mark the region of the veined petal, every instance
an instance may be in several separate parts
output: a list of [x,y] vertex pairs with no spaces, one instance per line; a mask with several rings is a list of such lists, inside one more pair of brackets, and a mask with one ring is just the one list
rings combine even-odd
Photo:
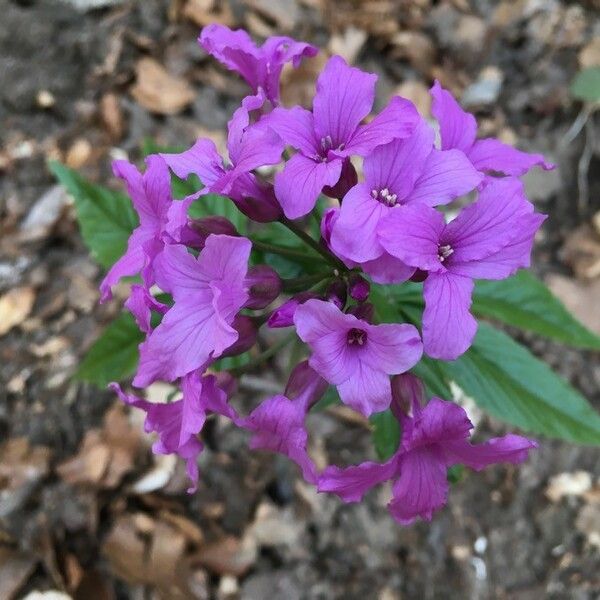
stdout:
[[424,284],[425,309],[423,315],[423,340],[425,353],[430,357],[445,360],[453,360],[465,352],[470,346],[477,330],[477,322],[470,312],[471,298],[473,287],[473,280],[450,273],[430,273]]
[[333,149],[349,142],[360,123],[370,112],[374,101],[377,76],[349,66],[341,56],[332,56],[319,76],[316,87],[316,93],[313,103],[313,111],[316,131],[318,139],[330,138]]
[[370,194],[370,190],[366,184],[357,184],[344,197],[340,211],[331,233],[330,243],[334,252],[347,259],[357,262],[365,262],[376,258],[382,254],[383,250],[378,239],[378,227],[382,218],[392,210],[373,198]]
[[391,479],[395,476],[397,467],[397,458],[394,456],[385,463],[365,462],[359,465],[342,468],[335,466],[329,466],[320,475],[318,481],[318,492],[329,492],[337,495],[345,502],[359,502],[367,492],[375,486]]
[[400,476],[393,487],[393,498],[388,506],[391,514],[400,524],[407,525],[419,518],[430,521],[434,513],[446,504],[448,491],[447,470],[443,458],[435,448],[424,447],[414,450],[402,455],[400,463]]
[[151,316],[153,310],[161,314],[165,314],[169,307],[157,301],[149,292],[145,287],[136,284],[132,286],[130,296],[125,303],[125,307],[132,313],[139,328],[143,332],[147,334],[151,332]]
[[477,124],[474,116],[462,109],[451,93],[442,88],[437,79],[430,91],[432,98],[432,113],[439,122],[442,146],[441,150],[458,149],[467,154],[475,141],[477,132]]
[[385,250],[405,263],[413,267],[432,272],[444,272],[445,268],[439,257],[439,246],[446,227],[443,215],[434,209],[424,204],[417,203],[396,208],[383,220],[378,229],[379,239],[381,244]]
[[381,284],[398,284],[407,281],[415,273],[415,268],[407,265],[399,259],[384,251],[382,255],[374,259],[360,264],[362,270],[370,276],[374,282]]
[[487,139],[477,140],[469,151],[468,156],[474,167],[480,171],[487,172],[496,172],[511,176],[519,176],[524,174],[535,166],[539,166],[546,170],[552,170],[556,166],[546,161],[541,154],[532,154],[521,151],[496,139],[489,138]]
[[219,154],[213,141],[208,139],[201,138],[188,150],[180,154],[161,153],[160,155],[165,161],[171,170],[181,179],[186,179],[192,174],[197,175],[204,186],[208,189],[217,182],[225,173],[221,156]]
[[185,246],[178,244],[166,245],[162,253],[156,258],[155,265],[156,280],[160,288],[164,291],[172,294],[175,300],[180,296],[184,298],[196,292],[208,289],[208,278],[199,267],[197,259],[187,251]]
[[416,182],[414,187],[404,202],[409,203],[420,202],[432,206],[447,204],[456,198],[477,188],[483,179],[482,174],[478,172],[464,154],[458,150],[439,151],[434,149],[429,155],[425,163],[425,167],[422,174]]
[[359,126],[345,146],[343,150],[336,150],[335,153],[340,156],[349,156],[353,155],[366,156],[376,147],[387,143],[395,139],[403,139],[409,137],[414,131],[420,120],[419,114],[413,103],[406,99],[396,96],[390,102],[382,111],[367,124]]
[[389,375],[382,370],[370,366],[360,358],[355,368],[351,370],[350,377],[342,383],[337,384],[337,389],[342,402],[367,417],[374,413],[386,410],[391,402],[391,385]]
[[443,445],[452,441],[463,441],[467,439],[473,426],[464,409],[457,404],[434,397],[426,405],[413,420],[413,424],[410,433],[410,439],[406,440],[403,434],[403,443],[410,449],[429,444],[439,443]]
[[340,177],[342,165],[342,159],[335,159],[331,161],[318,162],[296,153],[286,164],[283,170],[275,176],[275,194],[286,216],[290,219],[297,219],[309,213],[315,205],[319,194],[324,186],[332,186],[336,184]]
[[378,325],[369,325],[367,347],[361,356],[361,361],[373,368],[380,369],[391,375],[403,373],[409,370],[418,362],[422,355],[422,343],[418,331],[413,325],[405,324],[382,324]]

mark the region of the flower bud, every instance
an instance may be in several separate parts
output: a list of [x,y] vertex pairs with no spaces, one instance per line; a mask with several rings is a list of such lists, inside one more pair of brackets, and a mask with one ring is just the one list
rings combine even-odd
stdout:
[[426,278],[427,280],[428,272],[424,271],[420,269],[417,269],[414,274],[410,277],[410,281],[418,283],[425,281]]
[[213,374],[216,380],[216,385],[225,393],[228,398],[231,398],[237,391],[237,380],[227,371],[218,371]]
[[250,349],[256,342],[257,336],[257,327],[253,318],[248,316],[238,314],[235,318],[232,326],[238,333],[238,340],[223,353],[222,356],[235,356],[243,353]]
[[200,249],[204,247],[207,237],[212,234],[221,234],[233,236],[240,236],[233,223],[223,216],[214,215],[195,219],[189,219],[189,227],[194,238],[187,241],[187,245]]
[[294,323],[293,319],[296,308],[301,304],[312,298],[318,298],[316,294],[309,292],[303,292],[294,296],[277,308],[270,316],[267,323],[270,328],[279,328],[292,326]]
[[374,304],[367,302],[366,302],[350,307],[347,312],[366,322],[371,323],[373,322],[374,314]]
[[340,208],[327,208],[323,215],[320,226],[320,232],[322,237],[328,248],[330,247],[330,243],[331,235],[333,227],[339,216]]
[[339,181],[333,186],[326,186],[322,189],[324,194],[329,197],[341,200],[351,188],[355,186],[358,182],[358,176],[356,170],[348,157],[343,162]]
[[244,307],[251,309],[263,309],[276,299],[282,291],[282,281],[276,272],[270,267],[266,265],[259,265],[250,268],[246,276],[245,283],[248,288],[249,298]]
[[363,302],[367,300],[369,296],[370,290],[370,285],[368,281],[359,275],[355,274],[350,276],[348,284],[350,296],[355,300],[359,302]]
[[424,386],[421,380],[415,376],[409,373],[404,373],[399,375],[394,376],[391,381],[392,397],[391,409],[396,418],[400,421],[409,414],[414,414],[415,408],[419,408],[425,400],[425,391]]
[[[281,207],[274,194],[273,186],[262,181],[254,180],[249,183],[248,190],[241,189],[237,195],[232,199],[240,211],[254,221],[262,223],[277,221],[283,214]],[[243,182],[237,181],[238,187]]]
[[340,279],[336,279],[329,285],[326,291],[325,295],[325,299],[330,302],[336,305],[341,311],[345,307],[347,299],[347,287],[345,282]]
[[284,395],[291,400],[296,400],[306,402],[307,409],[320,400],[325,393],[329,384],[309,366],[308,361],[306,360],[299,363],[291,373],[285,390]]

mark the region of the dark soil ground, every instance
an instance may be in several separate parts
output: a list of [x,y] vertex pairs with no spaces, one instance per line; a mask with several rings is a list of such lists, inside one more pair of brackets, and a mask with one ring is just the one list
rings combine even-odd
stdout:
[[[577,228],[589,225],[600,208],[600,163],[597,155],[582,176],[589,189],[583,194],[577,176],[585,135],[564,140],[581,107],[569,99],[568,85],[582,62],[600,61],[600,17],[595,2],[538,1],[326,0],[139,1],[79,12],[70,1],[0,0],[0,294],[17,288],[17,309],[34,302],[16,326],[0,337],[0,600],[56,589],[76,599],[145,598],[241,598],[245,600],[347,599],[600,599],[600,468],[598,451],[547,440],[522,468],[497,467],[454,484],[448,506],[430,523],[398,528],[385,511],[386,491],[371,493],[365,503],[350,506],[316,494],[300,480],[294,466],[269,454],[246,452],[246,437],[219,421],[211,422],[201,466],[202,483],[197,495],[187,497],[180,465],[152,458],[138,418],[114,407],[113,395],[71,379],[77,364],[101,329],[120,309],[118,304],[98,307],[96,287],[102,272],[89,256],[77,230],[73,209],[46,169],[47,158],[59,158],[97,181],[112,184],[110,159],[126,154],[137,160],[145,137],[164,145],[183,145],[208,132],[220,134],[246,87],[207,58],[195,42],[200,25],[218,19],[262,35],[286,33],[353,57],[357,65],[380,74],[380,103],[399,90],[427,110],[424,92],[435,76],[470,101],[486,131],[547,155],[560,166],[553,174],[532,173],[526,184],[539,209],[550,215],[538,244],[536,270],[545,277],[559,275],[579,289],[563,249]],[[367,428],[340,410],[309,417],[315,460],[342,463],[357,462],[372,454]],[[138,59],[151,56],[195,91],[195,99],[172,115],[155,114],[144,100],[130,95]],[[527,337],[525,341],[600,409],[600,357]],[[242,385],[249,403],[267,395],[283,377],[275,363],[272,372],[258,373]],[[289,80],[290,94],[309,95],[312,85],[310,70]],[[498,93],[486,100],[471,83],[503,79]],[[505,427],[483,416],[477,429],[484,435],[502,433]],[[600,296],[592,296],[586,313],[598,311]]]

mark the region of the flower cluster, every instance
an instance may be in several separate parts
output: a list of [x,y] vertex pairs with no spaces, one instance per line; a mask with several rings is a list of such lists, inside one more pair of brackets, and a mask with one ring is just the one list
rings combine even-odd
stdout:
[[[203,48],[229,69],[238,72],[253,89],[229,121],[226,158],[221,156],[212,140],[200,139],[185,153],[150,155],[143,174],[127,161],[115,162],[114,173],[125,181],[140,223],[130,238],[126,253],[112,268],[100,286],[104,301],[121,277],[140,275],[126,304],[145,336],[133,385],[142,389],[157,381],[178,382],[182,398],[156,404],[113,386],[124,402],[146,412],[145,430],[156,433],[155,453],[174,453],[185,459],[193,491],[198,483],[197,457],[203,448],[199,435],[208,416],[216,412],[251,433],[250,446],[284,454],[297,463],[307,481],[352,503],[377,483],[394,481],[390,512],[400,524],[428,518],[446,502],[448,467],[459,463],[477,470],[495,462],[521,463],[536,443],[513,434],[477,445],[469,443],[470,422],[462,407],[436,397],[426,402],[422,384],[409,372],[425,354],[440,360],[454,360],[470,347],[478,325],[469,310],[475,279],[503,279],[529,264],[534,235],[544,219],[526,198],[519,176],[536,165],[549,169],[542,156],[524,153],[493,139],[478,139],[476,122],[437,81],[430,90],[439,133],[408,100],[395,96],[379,114],[371,118],[377,77],[350,66],[339,56],[330,57],[318,78],[312,109],[280,106],[279,82],[284,65],[295,67],[318,52],[314,46],[285,37],[273,37],[258,48],[245,32],[214,25],[205,28],[199,40]],[[332,385],[342,402],[366,417],[390,409],[402,429],[398,451],[385,463],[368,462],[344,469],[332,465],[319,472],[307,452],[306,414]],[[245,417],[228,404],[236,386],[233,374],[217,369],[218,359],[251,352],[262,327],[292,327],[309,355],[293,369],[284,393],[267,399]],[[234,225],[221,215],[192,220],[188,208],[209,193],[219,194],[255,223],[278,222],[307,244],[307,256],[323,262],[321,273],[285,281],[270,267],[257,263],[255,250],[261,242],[239,234]],[[421,333],[413,324],[379,322],[377,308],[369,301],[372,285],[400,284],[409,280],[423,282],[424,308]],[[171,172],[183,179],[196,174],[203,186],[198,193],[178,201],[171,196]],[[309,236],[303,218],[311,213],[320,220],[320,240]],[[437,208],[471,193],[450,212]],[[331,199],[325,211],[316,206],[323,194]],[[267,251],[285,253],[287,249],[272,244]]]

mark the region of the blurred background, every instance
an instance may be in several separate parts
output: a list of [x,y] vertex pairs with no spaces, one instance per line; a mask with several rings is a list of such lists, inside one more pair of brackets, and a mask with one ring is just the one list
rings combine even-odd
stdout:
[[[600,472],[598,451],[547,440],[522,468],[498,467],[466,476],[452,487],[449,504],[431,523],[399,528],[385,511],[389,490],[371,493],[361,505],[344,505],[305,486],[293,464],[267,453],[247,453],[245,436],[217,419],[209,425],[198,494],[187,496],[183,466],[171,457],[152,457],[139,415],[129,415],[109,393],[71,379],[78,363],[103,326],[121,311],[119,300],[99,308],[97,287],[101,273],[80,239],[71,201],[46,168],[47,159],[59,159],[96,182],[118,186],[109,173],[112,158],[140,159],[144,140],[182,147],[207,134],[222,146],[228,118],[247,91],[244,83],[207,56],[195,41],[200,28],[212,22],[245,28],[258,39],[281,33],[322,46],[324,53],[283,77],[283,101],[310,103],[316,74],[330,52],[379,75],[378,109],[395,93],[410,98],[426,116],[430,111],[428,88],[436,77],[479,117],[480,132],[544,155],[559,165],[555,172],[532,171],[526,178],[527,191],[539,210],[550,215],[538,238],[534,270],[589,328],[600,334],[600,141],[598,117],[569,91],[579,70],[600,65],[600,2],[555,0],[128,0],[0,0],[0,600],[23,598],[106,600],[124,598],[288,600],[315,599],[595,599],[600,597]],[[338,407],[310,416],[311,452],[317,463],[349,464],[373,457],[367,422]],[[600,361],[597,353],[572,350],[522,333],[516,335],[600,409]],[[252,403],[279,389],[285,373],[276,359],[269,369],[245,380],[243,390]],[[472,411],[481,435],[503,433],[503,425]]]

